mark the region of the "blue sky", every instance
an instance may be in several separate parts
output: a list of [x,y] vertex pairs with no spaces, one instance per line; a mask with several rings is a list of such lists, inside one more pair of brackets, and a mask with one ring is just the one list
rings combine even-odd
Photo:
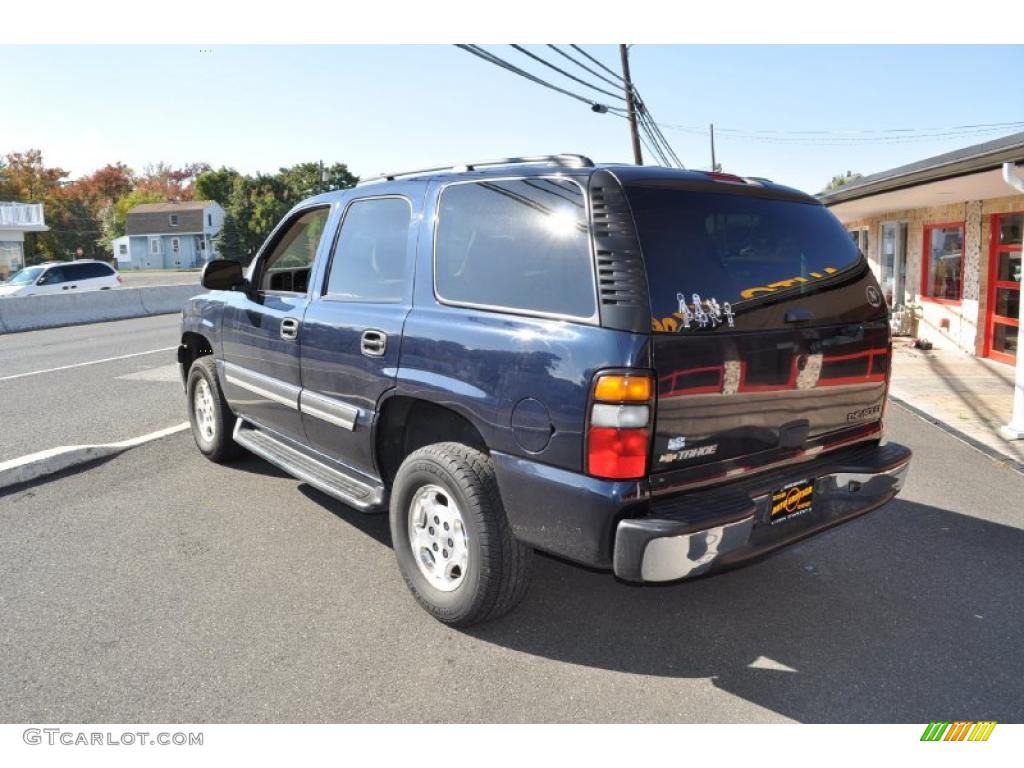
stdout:
[[[119,159],[139,170],[148,163],[202,161],[254,173],[307,160],[342,161],[360,175],[450,161],[573,150],[604,161],[631,160],[626,121],[610,115],[595,115],[584,105],[530,83],[451,46],[215,46],[206,54],[196,46],[96,46],[0,46],[0,70],[5,73],[4,111],[0,119],[0,152],[39,147],[47,160],[78,175]],[[1024,120],[1024,46],[633,46],[631,53],[632,74],[648,105],[684,163],[693,168],[710,165],[707,135],[668,128],[670,124],[753,130],[826,131],[927,128]],[[785,143],[767,134],[759,142],[718,133],[717,155],[727,171],[767,177],[811,191],[818,191],[833,174],[849,170],[869,173],[992,138],[1001,133],[893,143]],[[560,83],[565,82],[505,45],[486,48],[517,64]],[[588,45],[586,49],[615,69],[619,56],[614,46]],[[554,61],[560,57],[540,46],[529,47]]]

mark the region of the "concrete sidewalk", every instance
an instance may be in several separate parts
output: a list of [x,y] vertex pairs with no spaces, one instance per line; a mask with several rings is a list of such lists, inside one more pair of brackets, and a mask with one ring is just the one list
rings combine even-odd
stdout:
[[893,372],[890,389],[890,397],[918,411],[921,416],[944,427],[989,453],[995,452],[1017,463],[1018,468],[1024,468],[1024,441],[1008,441],[999,434],[1000,427],[1008,423],[1011,415],[1015,372],[1012,367],[956,351],[914,349],[911,340],[896,338],[894,342]]

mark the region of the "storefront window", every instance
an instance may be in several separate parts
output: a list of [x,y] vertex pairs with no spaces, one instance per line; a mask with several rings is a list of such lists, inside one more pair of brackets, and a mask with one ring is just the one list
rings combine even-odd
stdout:
[[923,295],[930,298],[946,301],[957,301],[961,299],[964,250],[964,224],[926,226],[924,232],[924,254]]
[[1019,328],[1018,327],[1002,324],[997,324],[994,328],[992,347],[993,351],[1011,358],[1016,355],[1017,351]]
[[1009,215],[1001,216],[999,220],[999,245],[1004,246],[1015,245],[1020,246],[1022,243],[1022,224],[1024,224],[1024,215],[1020,214]]

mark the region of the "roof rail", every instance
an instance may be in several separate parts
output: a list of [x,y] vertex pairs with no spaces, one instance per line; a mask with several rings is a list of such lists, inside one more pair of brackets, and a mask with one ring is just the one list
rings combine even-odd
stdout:
[[359,181],[357,186],[375,182],[394,180],[400,178],[443,172],[467,172],[483,168],[518,165],[535,164],[550,164],[568,167],[594,167],[594,162],[584,155],[563,153],[564,154],[516,157],[440,166],[422,169],[382,174]]

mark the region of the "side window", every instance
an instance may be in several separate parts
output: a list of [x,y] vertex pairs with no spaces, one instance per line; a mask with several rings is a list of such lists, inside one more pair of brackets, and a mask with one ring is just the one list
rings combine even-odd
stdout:
[[74,264],[64,267],[65,280],[73,282],[88,279],[95,276],[90,269],[91,265],[85,264]]
[[435,250],[435,286],[438,297],[450,302],[590,319],[596,312],[596,293],[583,194],[580,186],[566,179],[537,178],[487,181],[451,185],[443,192],[440,200]]
[[90,279],[108,277],[112,274],[111,268],[105,264],[96,262],[79,265],[82,273],[77,279]]
[[333,257],[327,287],[327,295],[344,300],[374,302],[399,302],[404,296],[407,248],[411,218],[411,207],[403,198],[378,198],[353,202],[346,211]]
[[321,207],[306,212],[294,219],[273,246],[271,251],[262,264],[259,285],[259,290],[305,293],[308,287],[310,269],[323,233],[329,212],[329,207]]
[[39,279],[38,284],[43,285],[52,285],[65,282],[64,268],[60,267],[53,267],[46,271],[46,273]]

